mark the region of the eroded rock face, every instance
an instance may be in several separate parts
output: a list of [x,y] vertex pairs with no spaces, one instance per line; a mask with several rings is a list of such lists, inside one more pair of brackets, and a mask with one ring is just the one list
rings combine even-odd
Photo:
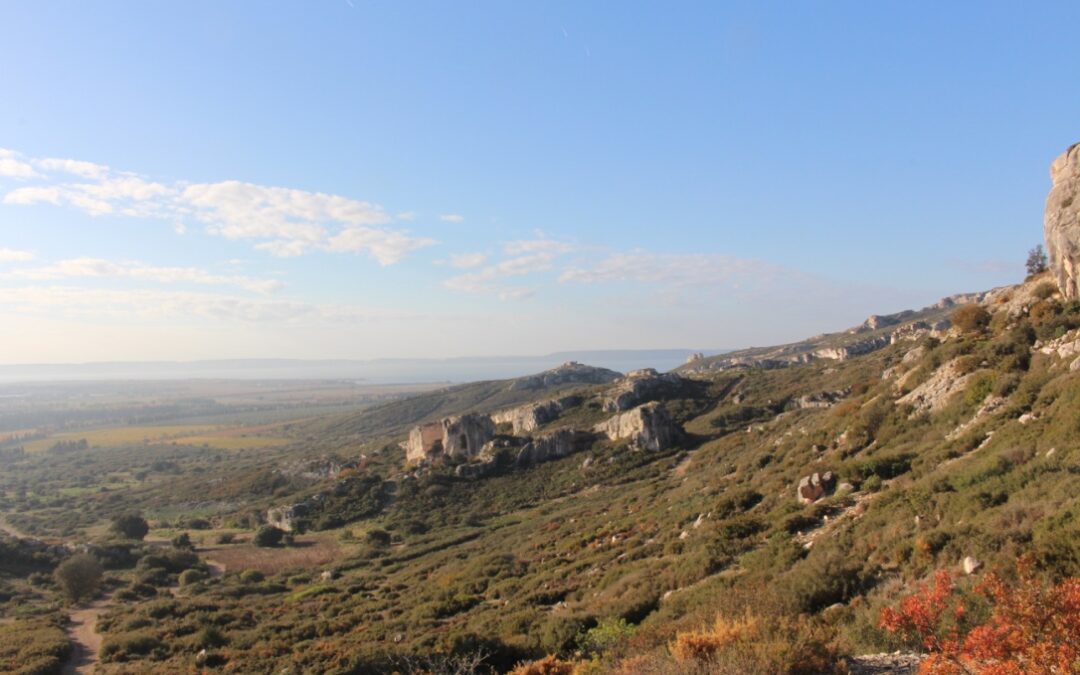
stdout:
[[1068,299],[1077,299],[1080,295],[1080,144],[1076,144],[1054,160],[1050,169],[1052,188],[1047,198],[1044,220],[1044,233],[1050,268],[1063,295]]
[[683,379],[678,374],[672,373],[659,374],[655,369],[648,368],[630,372],[609,391],[603,403],[603,410],[610,412],[619,412],[628,410],[644,402],[666,397],[677,392],[683,383]]
[[495,425],[490,416],[473,414],[452,417],[415,427],[410,432],[409,437],[405,444],[407,463],[414,464],[424,461],[432,461],[445,457],[460,459],[468,459],[479,456],[484,446],[495,436]]
[[534,431],[541,426],[555,420],[562,411],[581,403],[581,396],[569,396],[535,404],[529,404],[498,412],[492,415],[492,419],[495,424],[510,423],[515,435],[522,435]]
[[567,456],[577,451],[581,443],[588,439],[588,435],[580,433],[570,429],[563,429],[534,439],[521,448],[517,456],[516,463],[520,466],[528,466]]
[[478,456],[486,443],[495,436],[495,426],[491,418],[486,415],[469,414],[447,418],[442,421],[444,431],[443,442],[443,448],[445,455],[452,458],[467,459]]
[[594,431],[605,435],[611,440],[628,440],[641,449],[656,451],[669,448],[676,438],[676,428],[662,403],[654,402],[642,405],[620,414],[596,426]]

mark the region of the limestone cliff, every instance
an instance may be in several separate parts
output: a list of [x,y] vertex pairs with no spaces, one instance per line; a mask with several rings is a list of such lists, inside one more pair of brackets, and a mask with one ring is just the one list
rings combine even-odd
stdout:
[[1044,233],[1050,268],[1057,280],[1060,290],[1067,299],[1077,299],[1080,295],[1080,198],[1080,144],[1076,144],[1054,160],[1050,169],[1052,188],[1047,198],[1044,219]]
[[595,431],[605,435],[611,440],[629,440],[639,448],[654,451],[666,449],[672,444],[676,436],[676,428],[667,411],[662,403],[655,402],[642,405],[623,413],[617,415],[595,427]]
[[413,428],[405,445],[407,463],[414,464],[424,461],[433,461],[444,457],[458,459],[468,459],[478,456],[483,448],[495,435],[495,425],[489,415],[467,414],[447,418]]

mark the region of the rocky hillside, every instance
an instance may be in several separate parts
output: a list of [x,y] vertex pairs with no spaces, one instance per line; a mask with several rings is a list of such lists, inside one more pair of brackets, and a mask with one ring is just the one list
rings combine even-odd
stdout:
[[[943,570],[970,611],[956,617],[955,628],[969,630],[1000,607],[979,592],[990,573],[1037,588],[1080,574],[1080,305],[1073,295],[1075,200],[1080,158],[1073,148],[1056,164],[1046,223],[1051,267],[1017,285],[951,298],[925,310],[871,317],[858,328],[789,345],[695,360],[673,373],[639,371],[623,375],[573,364],[529,378],[456,387],[306,426],[304,453],[324,443],[339,451],[363,444],[365,456],[346,459],[303,485],[273,483],[271,512],[264,494],[214,517],[213,529],[254,530],[252,512],[294,531],[300,547],[258,550],[245,543],[200,543],[202,555],[231,560],[222,576],[199,576],[170,592],[173,575],[148,573],[155,563],[139,560],[122,590],[129,599],[102,619],[104,672],[180,672],[215,666],[238,672],[508,672],[521,664],[518,673],[751,673],[910,672],[929,643],[882,623],[883,611]],[[1080,636],[1067,633],[1055,670],[1033,671],[1030,658],[1011,672],[1071,672]],[[1040,615],[1062,608],[1036,592]],[[1080,630],[1079,615],[1063,631]]]

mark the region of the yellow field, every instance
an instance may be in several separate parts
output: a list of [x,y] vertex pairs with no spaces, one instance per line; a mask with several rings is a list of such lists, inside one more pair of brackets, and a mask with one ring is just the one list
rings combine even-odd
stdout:
[[241,450],[262,447],[283,445],[291,441],[287,438],[276,437],[242,436],[218,435],[199,435],[177,439],[178,443],[194,445],[201,445],[206,444],[213,447],[226,450]]
[[278,445],[290,442],[285,437],[246,435],[243,428],[202,425],[173,425],[169,426],[142,426],[120,427],[58,433],[45,438],[27,442],[24,446],[27,452],[40,452],[61,441],[78,441],[84,438],[91,446],[102,447],[142,443],[153,443],[172,442],[195,445],[206,444],[220,449],[237,450]]

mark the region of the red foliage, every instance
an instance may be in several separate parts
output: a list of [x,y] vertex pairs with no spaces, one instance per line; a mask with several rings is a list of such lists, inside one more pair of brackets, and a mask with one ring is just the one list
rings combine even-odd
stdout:
[[1071,578],[1055,585],[1047,585],[1037,579],[1030,559],[1022,559],[1018,565],[1018,582],[1012,587],[997,574],[989,574],[975,589],[991,605],[991,614],[986,622],[964,633],[960,626],[965,606],[955,598],[952,576],[946,571],[938,571],[932,587],[922,585],[914,595],[902,599],[898,609],[886,608],[881,614],[881,626],[887,630],[921,642],[930,654],[920,667],[920,672],[941,675],[967,674],[982,675],[1061,675],[1080,672],[1080,579]]

